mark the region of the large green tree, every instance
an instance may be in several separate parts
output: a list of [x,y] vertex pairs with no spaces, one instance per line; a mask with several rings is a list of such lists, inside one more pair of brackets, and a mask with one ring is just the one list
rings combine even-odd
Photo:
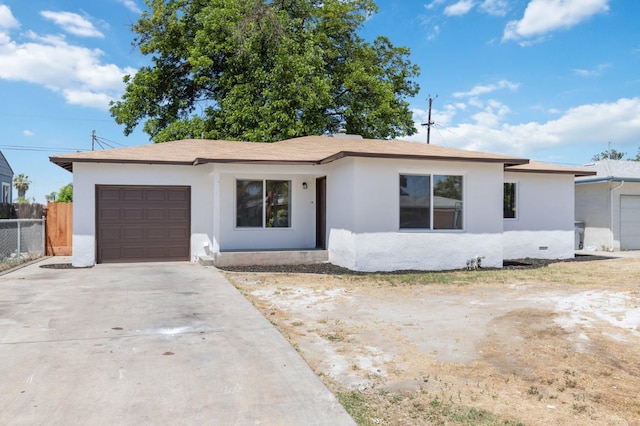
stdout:
[[148,9],[133,26],[135,48],[151,58],[152,65],[141,68],[135,75],[125,77],[126,89],[121,100],[111,104],[111,114],[128,135],[143,121],[145,130],[155,142],[195,137],[200,138],[258,141],[273,141],[299,136],[334,132],[341,128],[364,137],[385,138],[416,133],[407,99],[417,93],[419,87],[412,79],[418,75],[419,68],[410,62],[408,48],[394,46],[387,38],[380,36],[370,43],[357,34],[366,20],[378,10],[372,0],[146,0]]

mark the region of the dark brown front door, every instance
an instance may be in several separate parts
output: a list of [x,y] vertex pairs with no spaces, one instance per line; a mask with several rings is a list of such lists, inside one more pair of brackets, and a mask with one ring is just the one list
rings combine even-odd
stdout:
[[326,177],[316,178],[316,248],[326,249]]
[[97,259],[98,263],[159,261],[176,260],[189,260],[190,248],[190,186],[109,186],[97,185],[96,190],[96,215]]

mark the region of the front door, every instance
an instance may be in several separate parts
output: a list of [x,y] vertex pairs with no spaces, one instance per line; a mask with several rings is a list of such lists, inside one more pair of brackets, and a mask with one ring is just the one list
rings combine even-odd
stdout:
[[326,249],[326,177],[316,178],[316,248],[321,249]]

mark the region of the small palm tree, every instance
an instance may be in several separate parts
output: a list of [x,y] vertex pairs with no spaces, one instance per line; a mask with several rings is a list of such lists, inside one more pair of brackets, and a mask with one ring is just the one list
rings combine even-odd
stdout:
[[28,177],[21,173],[13,178],[13,184],[18,192],[18,198],[25,199],[25,194],[28,189],[31,182]]

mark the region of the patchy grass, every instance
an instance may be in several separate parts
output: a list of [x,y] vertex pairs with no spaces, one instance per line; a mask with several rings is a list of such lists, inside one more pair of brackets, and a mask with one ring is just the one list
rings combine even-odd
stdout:
[[[370,393],[353,390],[335,393],[337,398],[358,425],[363,426],[369,426],[397,422],[401,419],[388,419],[383,407],[392,405],[401,407],[406,418],[405,424],[455,425],[460,426],[522,426],[522,423],[500,417],[488,411],[458,404],[443,400],[438,396],[422,398],[411,395],[390,394],[385,392]],[[581,408],[573,408],[578,412]]]
[[[637,391],[640,387],[640,356],[638,352],[640,325],[631,322],[638,312],[640,259],[615,259],[583,262],[564,262],[533,269],[516,269],[386,274],[307,274],[251,272],[226,273],[228,278],[281,330],[359,425],[517,425],[522,424],[636,424],[640,414]],[[469,350],[471,344],[472,359],[462,360],[455,356]]]
[[33,261],[39,259],[39,257],[23,257],[18,259],[5,259],[0,262],[0,272],[8,271],[19,266]]

